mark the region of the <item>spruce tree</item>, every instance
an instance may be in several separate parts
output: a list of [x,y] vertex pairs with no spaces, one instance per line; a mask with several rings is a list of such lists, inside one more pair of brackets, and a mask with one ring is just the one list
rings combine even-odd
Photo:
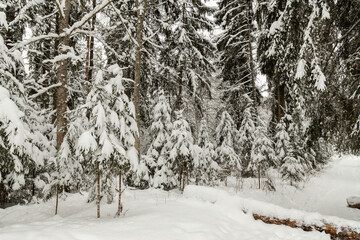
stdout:
[[[244,110],[243,115],[243,119],[239,128],[237,136],[237,145],[238,153],[241,159],[243,169],[247,168],[249,164],[251,156],[251,151],[253,143],[255,138],[254,134],[255,130],[254,115],[254,109],[251,101],[249,101],[249,102],[246,109]],[[245,98],[251,100],[246,96],[245,94]]]
[[247,101],[239,101],[245,93],[248,95],[256,107],[259,103],[258,99],[260,95],[255,83],[257,74],[255,58],[254,53],[256,48],[255,37],[257,30],[254,23],[254,15],[252,2],[247,0],[235,0],[230,2],[226,0],[221,0],[219,3],[219,10],[215,13],[216,23],[222,30],[216,40],[220,56],[218,60],[218,64],[221,70],[222,88],[224,91],[224,99],[231,108],[231,114],[234,118],[236,126],[239,127],[243,118],[242,113],[247,106]]
[[166,144],[169,140],[170,135],[172,126],[171,119],[171,110],[163,90],[160,90],[156,93],[157,97],[155,103],[152,110],[152,123],[150,127],[150,139],[152,139],[149,147],[147,151],[147,155],[144,162],[149,171],[149,182],[152,184],[155,173],[162,167],[158,163],[163,149]]
[[214,184],[217,178],[218,172],[221,170],[218,164],[216,163],[217,155],[215,147],[211,142],[208,135],[207,121],[204,118],[201,120],[198,141],[198,145],[200,148],[200,153],[197,162],[195,166],[195,173],[196,183],[211,185],[215,185]]
[[185,185],[189,178],[194,166],[194,161],[196,156],[194,150],[194,142],[190,127],[187,121],[182,117],[182,111],[177,111],[176,116],[177,120],[173,124],[173,128],[170,137],[168,148],[169,149],[168,156],[169,161],[171,161],[171,166],[173,170],[178,176],[180,184],[179,183],[180,190],[184,190]]
[[261,173],[265,173],[270,167],[274,167],[278,165],[277,160],[274,149],[274,144],[268,136],[268,132],[267,127],[262,119],[259,116],[257,120],[257,125],[254,133],[255,139],[251,151],[251,159],[247,169],[253,173],[257,172],[259,181],[259,190],[260,188],[260,183]]
[[[79,138],[77,145],[78,151],[85,157],[88,164],[87,166],[91,168],[97,176],[98,206],[98,217],[100,217],[100,179],[102,175],[104,180],[101,182],[102,188],[107,190],[109,195],[111,193],[110,189],[115,177],[119,175],[119,187],[121,186],[121,177],[131,168],[138,167],[137,157],[137,153],[134,147],[135,139],[134,137],[137,132],[137,126],[134,117],[134,106],[125,93],[122,83],[122,72],[118,65],[112,65],[107,69],[109,72],[109,79],[106,83],[104,80],[104,73],[100,70],[97,74],[93,87],[88,96],[84,108],[90,112],[89,121],[89,125]],[[120,202],[121,192],[119,188],[119,204],[117,214],[120,215],[122,207]]]
[[223,170],[222,177],[227,185],[227,177],[232,174],[236,174],[236,176],[239,176],[242,169],[241,159],[237,154],[234,148],[235,140],[237,132],[233,120],[227,111],[223,111],[220,121],[216,129],[216,136],[217,146],[216,150],[217,154],[217,161]]

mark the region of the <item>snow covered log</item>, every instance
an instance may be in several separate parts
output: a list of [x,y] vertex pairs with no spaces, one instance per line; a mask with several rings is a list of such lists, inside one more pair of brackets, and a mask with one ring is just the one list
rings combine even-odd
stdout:
[[[287,219],[282,219],[274,217],[270,217],[261,215],[254,213],[252,214],[255,220],[260,220],[268,224],[284,225],[287,226],[294,228],[300,228],[304,230],[305,231],[311,231],[315,230],[320,232],[324,232],[327,234],[331,235],[332,239],[351,240],[359,240],[360,238],[360,233],[357,231],[348,227],[340,227],[335,225],[327,224],[324,220],[324,225],[319,226],[315,225],[308,225],[300,222],[300,223],[295,220]],[[246,213],[245,210],[244,213]]]
[[311,231],[315,230],[321,232],[331,235],[332,239],[351,240],[360,240],[360,223],[358,222],[331,216],[324,216],[317,213],[309,212],[293,209],[288,209],[272,204],[251,199],[242,198],[238,196],[234,196],[225,191],[209,187],[188,185],[184,191],[184,197],[193,198],[220,205],[236,209],[239,208],[246,214],[251,214],[255,220],[262,220],[264,223],[289,226],[293,228],[300,228],[306,231]]
[[347,201],[348,207],[352,208],[356,208],[360,209],[360,197],[353,197],[355,196],[347,198]]

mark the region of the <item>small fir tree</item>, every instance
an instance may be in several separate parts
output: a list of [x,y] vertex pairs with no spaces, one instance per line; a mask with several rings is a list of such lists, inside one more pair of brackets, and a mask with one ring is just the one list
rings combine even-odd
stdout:
[[216,151],[214,145],[210,141],[208,135],[207,121],[204,119],[201,120],[198,141],[198,145],[200,149],[199,159],[195,167],[195,173],[196,183],[211,185],[215,185],[214,184],[217,178],[217,175],[220,170],[219,165],[214,161],[217,157]]
[[267,128],[265,124],[259,116],[257,120],[257,125],[254,133],[255,139],[251,151],[251,158],[250,162],[248,166],[248,170],[254,173],[257,172],[259,181],[259,190],[260,188],[260,184],[261,172],[266,172],[269,167],[277,166],[277,160],[274,149],[274,144],[267,134]]
[[[93,87],[88,96],[84,107],[89,111],[89,126],[80,136],[77,144],[78,152],[82,154],[88,162],[88,166],[95,171],[97,176],[98,208],[98,217],[100,217],[100,185],[110,193],[115,177],[119,177],[119,189],[121,184],[121,176],[128,171],[130,167],[134,169],[138,166],[138,162],[137,153],[134,147],[135,139],[135,135],[138,134],[137,129],[137,125],[134,118],[134,106],[125,93],[125,89],[122,84],[122,72],[118,65],[113,65],[108,68],[109,76],[114,75],[106,83],[104,80],[104,74],[101,70],[97,73]],[[118,189],[119,195],[119,201],[117,215],[120,215],[122,207],[121,204],[121,190]],[[101,175],[105,181],[100,182]]]
[[217,155],[217,163],[221,166],[223,170],[223,174],[222,178],[225,179],[225,184],[227,184],[226,180],[228,176],[236,172],[237,177],[242,169],[241,160],[237,154],[234,149],[234,143],[235,137],[237,132],[234,126],[234,122],[228,112],[224,111],[221,118],[220,122],[216,129],[216,139],[218,144],[216,149]]
[[243,119],[240,126],[237,137],[238,149],[238,153],[241,158],[242,163],[245,170],[248,166],[250,161],[251,155],[251,151],[253,143],[255,138],[254,134],[255,130],[254,115],[254,110],[252,102],[249,97],[245,96],[246,99],[248,99],[248,104],[245,110],[244,109]]
[[150,145],[147,151],[147,155],[144,159],[144,165],[148,168],[149,172],[149,181],[152,186],[153,184],[153,179],[156,172],[161,168],[162,164],[158,164],[162,151],[164,147],[169,140],[169,134],[171,131],[172,126],[171,119],[171,110],[163,90],[159,90],[157,99],[154,106],[152,110],[152,123],[150,127],[150,135],[152,140]]

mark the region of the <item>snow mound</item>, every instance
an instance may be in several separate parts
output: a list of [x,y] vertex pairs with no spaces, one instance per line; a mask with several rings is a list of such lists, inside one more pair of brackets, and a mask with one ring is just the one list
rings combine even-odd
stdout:
[[319,226],[323,226],[327,224],[331,224],[339,229],[343,227],[352,229],[356,231],[360,232],[360,222],[340,218],[331,216],[324,216],[318,213],[307,212],[295,209],[287,209],[276,205],[255,200],[232,195],[226,191],[212,188],[189,185],[185,188],[184,193],[185,197],[198,199],[221,205],[225,205],[234,209],[240,209],[248,213],[252,213],[270,217],[275,217],[281,219],[287,219],[294,220],[298,223],[308,226],[314,225]]

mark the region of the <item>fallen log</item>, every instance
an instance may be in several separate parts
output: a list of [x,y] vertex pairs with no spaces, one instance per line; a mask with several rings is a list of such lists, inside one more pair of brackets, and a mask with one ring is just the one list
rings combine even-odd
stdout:
[[351,197],[347,198],[347,201],[348,207],[352,208],[356,208],[360,209],[360,197]]
[[[315,230],[320,232],[324,232],[327,234],[331,235],[332,240],[333,239],[348,240],[360,240],[360,233],[355,230],[350,228],[351,227],[343,227],[339,228],[333,225],[329,224],[324,221],[324,225],[320,226],[314,225],[309,225],[297,222],[297,221],[289,219],[281,219],[274,217],[265,216],[258,214],[254,213],[252,214],[255,220],[260,220],[268,224],[284,225],[287,226],[294,228],[300,228],[304,230],[305,231],[311,231]],[[243,212],[246,213],[246,211]]]

